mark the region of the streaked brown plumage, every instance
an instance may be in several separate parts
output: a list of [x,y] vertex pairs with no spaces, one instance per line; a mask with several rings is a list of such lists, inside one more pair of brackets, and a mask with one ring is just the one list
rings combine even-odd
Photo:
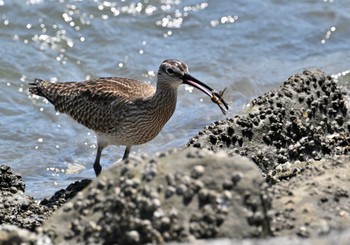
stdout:
[[31,84],[29,91],[33,94],[45,97],[49,101],[54,105],[56,110],[62,113],[66,113],[81,124],[96,132],[98,147],[94,167],[97,176],[101,171],[100,159],[102,151],[107,145],[125,145],[126,148],[123,159],[127,158],[129,154],[131,146],[145,143],[153,139],[160,131],[172,115],[176,107],[177,89],[180,84],[185,83],[195,87],[201,90],[211,97],[215,96],[215,100],[220,107],[223,103],[228,110],[226,102],[212,89],[208,86],[189,75],[187,65],[180,61],[176,60],[166,60],[160,65],[158,73],[157,88],[144,82],[126,78],[112,77],[102,78],[80,82],[51,83],[43,80],[37,79]]

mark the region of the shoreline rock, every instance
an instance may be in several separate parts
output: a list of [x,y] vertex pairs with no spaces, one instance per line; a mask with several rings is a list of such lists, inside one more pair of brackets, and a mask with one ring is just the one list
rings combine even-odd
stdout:
[[269,179],[273,180],[278,167],[301,161],[318,160],[327,155],[333,155],[348,154],[350,142],[349,132],[350,126],[348,113],[343,92],[334,80],[319,70],[307,71],[292,76],[277,89],[268,92],[253,100],[245,112],[232,118],[215,122],[205,128],[189,141],[188,146],[216,151],[223,150],[230,155],[237,154],[248,157],[254,161],[264,173],[269,174]]
[[342,231],[350,228],[350,217],[349,200],[350,191],[348,187],[350,186],[350,156],[342,156],[332,157],[306,163],[302,173],[271,186],[268,191],[273,200],[273,209],[275,212],[272,222],[273,232],[275,236],[287,236],[295,234],[302,238],[310,237],[314,237],[327,235],[334,231]]
[[[309,244],[319,240],[328,245],[335,241],[347,243],[350,232],[349,190],[345,187],[349,186],[350,157],[348,153],[350,143],[348,110],[345,103],[348,99],[336,82],[318,70],[293,75],[277,89],[269,92],[253,100],[250,107],[240,115],[213,123],[204,129],[188,143],[189,148],[162,153],[155,157],[137,157],[113,166],[90,184],[89,179],[74,183],[40,204],[36,203],[24,194],[24,182],[7,167],[0,167],[0,199],[14,204],[8,212],[8,205],[0,208],[0,224],[12,224],[31,230],[30,239],[42,239],[46,244],[79,243],[99,243],[142,244],[148,242],[161,242],[176,241],[192,243],[195,239],[200,244],[211,244],[213,238],[227,237],[216,241],[250,244],[296,244]],[[22,231],[0,225],[0,243],[5,243],[17,236],[18,241],[29,241],[28,234],[24,236]],[[23,200],[27,200],[29,212],[22,211]],[[19,219],[12,219],[13,209]]]
[[[242,238],[247,237],[265,237],[270,234],[269,220],[267,212],[271,206],[270,200],[267,196],[264,180],[257,166],[246,158],[239,156],[229,157],[224,153],[213,153],[206,151],[200,151],[193,149],[186,149],[161,157],[140,159],[130,158],[124,165],[118,164],[113,166],[84,190],[78,193],[77,197],[53,214],[42,227],[45,234],[49,234],[58,244],[65,242],[77,244],[89,242],[95,244],[100,242],[103,236],[103,243],[112,244],[132,244],[161,243],[171,241],[190,241],[197,239],[220,237]],[[80,240],[86,236],[89,240]]]
[[24,228],[33,231],[42,224],[42,222],[48,218],[52,213],[50,209],[45,206],[39,205],[33,198],[29,196],[24,193],[25,189],[25,185],[22,178],[19,174],[15,174],[10,167],[5,165],[1,165],[0,168],[0,224],[9,224],[14,225],[20,228]]

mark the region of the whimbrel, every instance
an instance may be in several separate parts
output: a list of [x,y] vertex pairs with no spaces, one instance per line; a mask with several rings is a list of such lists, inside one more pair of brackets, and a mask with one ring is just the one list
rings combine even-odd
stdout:
[[66,113],[81,124],[95,132],[97,140],[97,154],[93,165],[96,176],[99,175],[102,169],[100,162],[101,155],[104,148],[109,145],[122,145],[126,146],[123,159],[127,158],[133,145],[143,144],[155,138],[172,115],[176,107],[177,95],[177,89],[180,84],[188,84],[204,92],[211,98],[214,103],[218,104],[224,113],[228,108],[227,104],[222,98],[223,92],[218,93],[207,85],[201,82],[190,75],[186,64],[178,60],[169,59],[162,62],[159,68],[157,76],[157,86],[155,87],[147,83],[132,79],[116,77],[108,77],[80,82],[67,82],[53,83],[39,79],[35,79],[33,83],[29,83],[31,93],[45,98],[54,105],[56,110],[62,113]]

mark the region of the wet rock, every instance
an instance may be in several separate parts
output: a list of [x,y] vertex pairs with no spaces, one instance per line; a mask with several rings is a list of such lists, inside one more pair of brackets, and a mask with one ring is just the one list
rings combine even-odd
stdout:
[[4,225],[0,225],[0,244],[4,245],[25,244],[34,244],[47,245],[51,245],[53,244],[51,240],[48,236],[31,232],[29,230],[18,228],[17,226],[6,224],[2,224]]
[[[154,159],[139,160],[131,158],[127,161],[114,166],[102,173],[100,177],[81,192],[71,201],[55,212],[43,227],[45,233],[50,234],[55,243],[86,243],[89,236],[89,242],[98,243],[138,244],[174,241],[189,241],[195,238],[199,239],[219,237],[264,237],[270,233],[269,220],[267,213],[271,205],[261,173],[254,163],[243,157],[235,156],[230,158],[224,153],[213,153],[191,149],[187,149]],[[236,175],[241,177],[235,179],[235,183],[229,190],[223,188],[225,180],[229,180]],[[144,172],[148,173],[152,169],[151,179],[145,177]],[[98,229],[91,231],[91,221]]]
[[35,228],[40,226],[42,222],[48,218],[51,214],[51,211],[46,207],[37,203],[33,198],[28,196],[24,193],[25,189],[25,185],[20,175],[13,172],[9,166],[1,165],[0,168],[0,224],[11,224],[21,228],[25,228],[29,230],[35,230]]
[[[43,200],[40,205],[24,194],[25,186],[20,175],[14,174],[8,166],[0,166],[0,224],[12,224],[37,232],[31,232],[7,225],[0,225],[0,244],[26,243],[31,244],[95,244],[108,243],[129,244],[160,243],[175,241],[192,243],[197,239],[198,244],[216,243],[221,244],[321,244],[347,244],[350,238],[349,183],[350,158],[348,154],[350,125],[346,105],[347,98],[332,78],[319,71],[306,71],[291,77],[277,90],[269,92],[252,101],[252,106],[244,114],[210,124],[189,142],[190,147],[211,149],[211,153],[205,150],[173,150],[161,153],[156,157],[135,157],[112,167],[89,185],[89,179],[74,183],[65,190],[58,191],[53,197]],[[205,238],[229,237],[234,239],[205,240]],[[41,227],[41,223],[54,211],[53,216]],[[235,155],[240,154],[254,160],[255,166],[249,159]],[[268,234],[278,238],[267,238]],[[248,239],[266,237],[262,239]]]
[[[237,153],[252,159],[263,172],[271,174],[278,166],[287,162],[293,164],[298,161],[318,160],[327,155],[333,155],[348,154],[350,142],[349,127],[345,122],[349,120],[344,95],[334,80],[319,70],[301,72],[292,76],[278,89],[267,93],[253,100],[250,107],[241,115],[211,124],[189,141],[188,146],[208,149],[216,152],[222,150],[232,155]],[[275,178],[269,178],[271,182]]]
[[86,180],[78,181],[68,186],[65,190],[61,190],[55,193],[55,195],[49,199],[44,199],[40,203],[24,193],[25,189],[25,185],[20,175],[13,172],[9,166],[1,165],[0,168],[0,224],[10,224],[33,231],[37,228],[41,226],[42,222],[48,218],[52,213],[56,209],[75,196],[77,192],[78,192],[91,182],[91,180]]
[[[224,151],[231,155],[238,153],[252,159],[263,172],[266,181],[272,184],[269,190],[273,200],[273,224],[271,228],[274,235],[297,235],[303,237],[323,235],[335,230],[344,229],[350,225],[348,220],[349,214],[346,204],[349,200],[349,194],[345,186],[349,186],[349,182],[345,176],[348,172],[348,159],[338,160],[337,156],[348,155],[350,142],[348,110],[345,103],[348,99],[337,83],[329,76],[325,76],[322,71],[308,71],[292,76],[278,89],[267,93],[253,100],[250,107],[243,114],[210,125],[189,141],[188,146],[199,148],[204,148],[214,151]],[[226,180],[224,184],[226,189],[230,189],[234,183],[236,178],[232,176],[233,184]],[[253,121],[254,117],[258,119],[258,123]],[[246,130],[250,130],[249,136]]]
[[13,193],[17,193],[15,192],[20,191],[24,192],[25,190],[25,185],[22,179],[21,175],[14,173],[9,166],[3,165],[1,165],[0,168],[0,191],[9,191]]
[[62,189],[56,192],[52,197],[43,199],[40,203],[40,204],[48,207],[51,209],[55,210],[73,198],[77,193],[83,189],[89,184],[90,184],[92,180],[88,179],[82,179],[84,180],[77,181],[69,185],[66,189]]

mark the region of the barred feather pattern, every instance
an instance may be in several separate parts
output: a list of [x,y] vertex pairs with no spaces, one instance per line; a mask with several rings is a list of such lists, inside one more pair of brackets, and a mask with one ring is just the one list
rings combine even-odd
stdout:
[[190,75],[186,64],[178,60],[173,59],[163,60],[158,70],[157,77],[157,88],[143,82],[127,78],[109,77],[79,82],[52,83],[38,79],[31,83],[29,89],[30,93],[44,97],[54,105],[57,111],[67,114],[84,126],[95,131],[97,138],[97,151],[95,160],[93,166],[96,176],[100,175],[102,168],[100,162],[101,155],[104,148],[109,145],[126,145],[123,159],[127,159],[132,146],[145,143],[153,139],[158,134],[174,112],[176,105],[178,87],[184,83],[195,87],[211,97],[213,101],[219,105],[223,104],[227,106],[226,102],[221,98],[222,92],[217,93],[207,85]]
[[162,93],[160,96],[156,95],[156,88],[147,83],[131,79],[114,77],[110,77],[80,82],[75,82],[53,83],[47,81],[36,79],[30,86],[29,91],[34,94],[44,97],[54,105],[56,110],[69,115],[75,120],[86,127],[95,131],[98,136],[103,137],[107,144],[126,145],[133,145],[146,143],[155,137],[160,131],[173,114],[176,106],[176,98],[177,88],[172,88],[158,89],[157,93]]

